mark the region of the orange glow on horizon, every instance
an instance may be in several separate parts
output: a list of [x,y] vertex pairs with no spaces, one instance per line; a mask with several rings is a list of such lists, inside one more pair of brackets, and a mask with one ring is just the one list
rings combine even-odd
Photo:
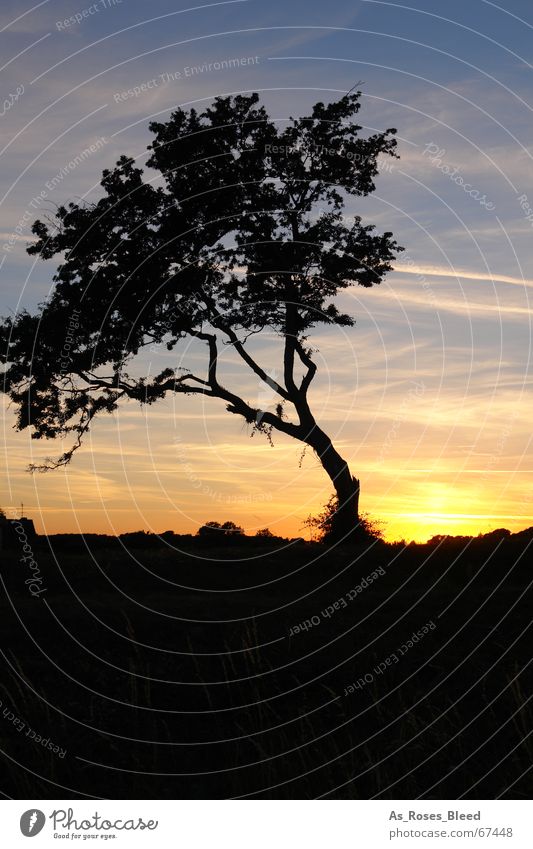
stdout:
[[[379,524],[385,541],[391,543],[400,541],[422,543],[437,535],[464,536],[475,536],[493,531],[499,528],[506,528],[514,533],[533,526],[533,516],[524,522],[524,518],[508,515],[498,516],[461,514],[427,514],[423,515],[384,513],[380,515],[368,514],[369,518]],[[147,524],[133,523],[128,517],[128,511],[114,511],[114,521],[106,523],[98,514],[89,514],[83,517],[62,511],[45,511],[40,515],[31,509],[25,509],[25,514],[34,519],[37,532],[41,534],[74,533],[117,535],[135,531],[149,531],[158,535],[170,530],[178,534],[195,534],[199,525],[173,521],[170,514],[165,522],[158,513],[152,517],[154,521]],[[249,528],[247,517],[230,510],[207,513],[204,521],[216,520],[221,521],[230,519],[243,526],[248,536],[253,536],[258,528]],[[310,538],[309,531],[297,524],[279,523],[278,528],[275,521],[267,525],[274,533],[291,538],[300,536],[306,539]],[[20,515],[16,509],[11,515]],[[126,513],[121,519],[120,512]]]
[[[98,421],[67,468],[29,476],[27,466],[65,451],[64,443],[30,439],[28,431],[13,432],[14,410],[3,400],[6,484],[0,496],[0,506],[13,516],[22,500],[39,533],[122,533],[134,531],[193,533],[206,521],[235,521],[251,536],[264,527],[281,536],[310,538],[305,519],[318,514],[331,495],[332,486],[315,455],[290,438],[276,435],[273,446],[217,403],[169,397],[152,407],[140,408],[132,402]],[[359,332],[356,351],[345,352],[345,337],[323,339],[319,347],[329,354],[332,372],[322,360],[312,401],[317,419],[361,481],[360,511],[379,522],[385,539],[423,542],[436,534],[475,535],[506,526],[512,533],[533,525],[533,491],[527,451],[531,436],[531,402],[525,393],[517,398],[513,387],[497,390],[473,389],[461,354],[446,353],[446,392],[442,386],[439,360],[426,353],[426,372],[414,375],[410,359],[413,348],[405,344],[393,358],[377,344],[374,331]],[[232,372],[228,363],[228,380],[249,398],[268,405],[273,401],[237,371]],[[264,363],[272,360],[268,346],[262,351]]]

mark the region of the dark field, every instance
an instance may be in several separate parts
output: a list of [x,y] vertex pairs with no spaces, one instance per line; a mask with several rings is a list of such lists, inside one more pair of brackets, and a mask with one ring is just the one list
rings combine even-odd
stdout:
[[442,540],[426,545],[392,546],[379,542],[357,549],[328,549],[315,544],[240,543],[217,550],[189,539],[146,537],[119,541],[96,538],[43,538],[32,544],[45,591],[33,598],[24,582],[30,574],[16,549],[2,555],[0,745],[4,752],[2,790],[14,798],[217,798],[240,797],[298,799],[319,798],[529,798],[532,790],[531,626],[532,530],[518,534]]

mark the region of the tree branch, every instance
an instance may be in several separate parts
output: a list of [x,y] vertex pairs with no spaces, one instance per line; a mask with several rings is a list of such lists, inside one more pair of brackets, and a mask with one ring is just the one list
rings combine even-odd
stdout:
[[277,381],[270,377],[254,359],[250,355],[246,350],[243,344],[238,338],[236,334],[232,329],[221,324],[221,328],[230,340],[231,344],[243,360],[262,381],[279,394],[286,400],[290,400],[289,394]]
[[80,391],[103,389],[109,391],[121,390],[121,396],[126,395],[134,400],[140,400],[140,394],[144,391],[146,397],[150,389],[157,389],[158,394],[164,395],[168,391],[198,394],[213,395],[208,389],[190,386],[184,382],[190,380],[197,382],[203,387],[211,387],[208,382],[190,373],[178,376],[174,375],[164,383],[158,383],[156,379],[149,383],[140,382],[136,385],[127,384],[119,380],[114,383],[110,383],[97,376],[91,378],[82,372],[76,372],[81,377],[89,384],[85,389]]
[[293,304],[287,303],[286,306],[285,329],[284,364],[284,380],[288,397],[294,403],[298,390],[294,378],[294,357],[297,343],[294,324],[295,312],[295,308]]
[[195,387],[184,384],[180,384],[180,382],[175,380],[171,380],[166,383],[161,385],[160,388],[163,395],[168,391],[172,391],[176,393],[189,394],[198,394],[210,397],[219,397],[213,392],[199,387]]
[[260,419],[261,423],[272,427],[277,430],[297,439],[302,439],[303,432],[300,426],[287,422],[270,412],[254,409],[241,398],[233,393],[221,387],[218,397],[228,402],[227,410],[232,413],[240,415],[250,424],[254,424],[258,422],[260,413]]
[[311,358],[309,354],[298,340],[296,343],[296,349],[302,362],[306,366],[307,371],[302,380],[300,386],[299,391],[304,397],[307,395],[307,391],[317,371],[317,366]]
[[217,372],[218,358],[218,352],[216,336],[213,334],[206,333],[201,331],[191,331],[191,335],[202,340],[207,342],[209,350],[208,379],[207,385],[209,385],[214,391],[218,386]]
[[[285,399],[289,400],[288,394],[280,384],[268,375],[246,350],[243,344],[233,329],[225,322],[223,317],[218,310],[213,300],[203,292],[204,300],[212,315],[212,325],[226,334],[231,344],[243,360],[260,379]],[[205,334],[198,337],[209,339],[209,334]],[[215,341],[216,346],[216,336]]]

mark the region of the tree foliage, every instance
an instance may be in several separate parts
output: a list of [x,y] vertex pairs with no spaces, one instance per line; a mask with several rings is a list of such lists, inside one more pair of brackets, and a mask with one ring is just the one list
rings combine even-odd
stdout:
[[212,537],[216,539],[222,537],[227,538],[244,535],[244,529],[232,521],[227,521],[223,523],[219,523],[218,521],[208,521],[198,529],[198,535],[204,537]]

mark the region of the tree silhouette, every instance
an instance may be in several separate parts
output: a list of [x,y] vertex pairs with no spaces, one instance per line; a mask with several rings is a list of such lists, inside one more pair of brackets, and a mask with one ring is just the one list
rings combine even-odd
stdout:
[[244,535],[244,530],[242,527],[231,521],[227,521],[222,524],[216,521],[208,521],[198,529],[197,536],[220,538],[220,537],[231,538]]
[[[312,413],[308,393],[317,369],[308,340],[309,331],[319,324],[351,326],[355,320],[339,311],[333,300],[339,291],[355,283],[367,287],[380,282],[399,249],[390,232],[377,234],[356,215],[349,226],[342,215],[347,195],[362,197],[373,191],[380,153],[395,156],[394,128],[363,137],[354,119],[360,107],[360,91],[329,104],[317,103],[309,116],[277,124],[258,103],[258,95],[218,98],[203,111],[177,109],[166,123],[151,123],[153,138],[147,163],[158,175],[148,181],[130,157],[120,157],[115,170],[103,172],[103,195],[95,204],[68,203],[48,222],[36,221],[31,229],[37,238],[27,251],[47,259],[60,256],[53,294],[35,315],[24,311],[0,324],[5,390],[18,407],[17,429],[31,426],[34,439],[73,435],[74,441],[62,456],[37,468],[44,469],[67,464],[98,414],[113,411],[124,397],[149,405],[170,393],[218,398],[255,430],[271,435],[277,430],[313,448],[334,485],[337,498],[336,537],[349,535],[357,525],[359,484]],[[230,347],[279,400],[274,412],[259,408],[219,379],[219,359],[223,344]],[[168,367],[148,377],[142,355],[147,346],[163,342],[170,352],[186,336],[206,344],[206,373]],[[283,346],[281,380],[251,355],[249,339],[265,330],[275,331]],[[135,357],[140,375],[130,371]]]

